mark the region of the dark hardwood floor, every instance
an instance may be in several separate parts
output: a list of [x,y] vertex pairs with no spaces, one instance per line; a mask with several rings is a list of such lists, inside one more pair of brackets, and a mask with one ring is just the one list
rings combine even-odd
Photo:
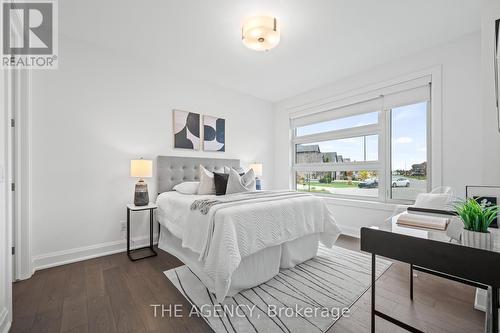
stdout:
[[[165,270],[181,265],[180,261],[159,249],[159,256],[135,262],[129,261],[125,253],[117,254],[39,271],[30,279],[15,283],[13,288],[14,310],[14,319],[11,332],[196,332],[208,332],[211,328],[200,318],[187,316],[190,308],[189,304],[163,274]],[[473,309],[474,292],[473,288],[422,273],[415,279],[415,298],[413,303],[409,301],[408,280],[408,266],[396,262],[377,282],[377,298],[379,308],[427,332],[483,332],[484,313]],[[370,295],[367,291],[352,308],[350,317],[340,319],[328,332],[369,332]],[[152,304],[179,304],[183,317],[155,317]],[[359,240],[342,235],[336,244],[354,250],[359,250]],[[377,320],[377,332],[405,332],[382,320]]]

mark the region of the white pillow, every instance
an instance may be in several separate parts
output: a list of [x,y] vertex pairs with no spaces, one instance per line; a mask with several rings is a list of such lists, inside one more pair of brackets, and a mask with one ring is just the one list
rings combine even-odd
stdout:
[[[245,173],[245,172],[244,168],[240,167],[236,167],[238,168],[234,168],[238,174],[240,174]],[[228,166],[224,166],[224,173],[229,174],[231,169],[232,168]]]
[[243,192],[256,191],[256,186],[255,175],[253,169],[251,169],[242,176],[240,176],[236,170],[230,169],[226,191],[226,194],[230,194]]
[[214,179],[214,174],[211,172],[207,170],[201,165],[199,166],[200,180],[198,190],[198,194],[201,195],[205,195],[216,194]]
[[200,182],[196,182],[195,181],[191,182],[183,182],[174,186],[173,189],[173,190],[178,192],[182,194],[196,194],[198,193],[198,189]]
[[443,210],[447,210],[450,203],[451,195],[447,194],[421,193],[417,195],[414,206],[415,207],[433,209]]

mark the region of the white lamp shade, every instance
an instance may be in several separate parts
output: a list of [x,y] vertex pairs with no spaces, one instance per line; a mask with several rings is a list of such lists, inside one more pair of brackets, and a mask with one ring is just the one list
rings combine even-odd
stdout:
[[138,160],[131,160],[130,167],[130,177],[147,178],[152,177],[152,160],[148,160],[140,159]]
[[255,164],[250,164],[250,166],[249,166],[254,172],[256,176],[261,177],[263,174],[263,167],[261,163],[253,163]]

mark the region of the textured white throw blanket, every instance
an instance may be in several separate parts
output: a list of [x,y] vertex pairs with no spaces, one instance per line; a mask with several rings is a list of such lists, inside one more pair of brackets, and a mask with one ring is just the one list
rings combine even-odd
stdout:
[[[309,194],[285,191],[275,191],[276,196],[269,196],[274,191],[267,191],[248,200],[240,200],[230,201],[213,206],[206,215],[194,210],[190,210],[190,206],[182,212],[186,218],[182,219],[182,229],[179,222],[167,222],[161,216],[168,217],[168,210],[161,208],[169,205],[163,194],[159,196],[157,201],[160,207],[160,222],[170,229],[169,224],[175,227],[178,232],[182,232],[182,245],[200,254],[200,260],[204,261],[205,272],[215,281],[215,290],[218,301],[222,301],[229,290],[232,275],[239,265],[242,259],[265,248],[278,245],[311,234],[319,234],[321,243],[328,247],[332,247],[340,232],[331,213],[323,199]],[[237,197],[239,194],[227,195]]]

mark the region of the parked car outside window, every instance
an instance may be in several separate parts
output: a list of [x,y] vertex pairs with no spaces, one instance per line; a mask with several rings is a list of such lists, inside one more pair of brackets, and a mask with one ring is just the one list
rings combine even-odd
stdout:
[[378,188],[378,179],[376,178],[371,178],[369,179],[368,179],[359,183],[358,182],[358,187],[361,188]]
[[400,177],[393,177],[392,182],[392,187],[409,187],[410,185],[410,181],[408,178]]

